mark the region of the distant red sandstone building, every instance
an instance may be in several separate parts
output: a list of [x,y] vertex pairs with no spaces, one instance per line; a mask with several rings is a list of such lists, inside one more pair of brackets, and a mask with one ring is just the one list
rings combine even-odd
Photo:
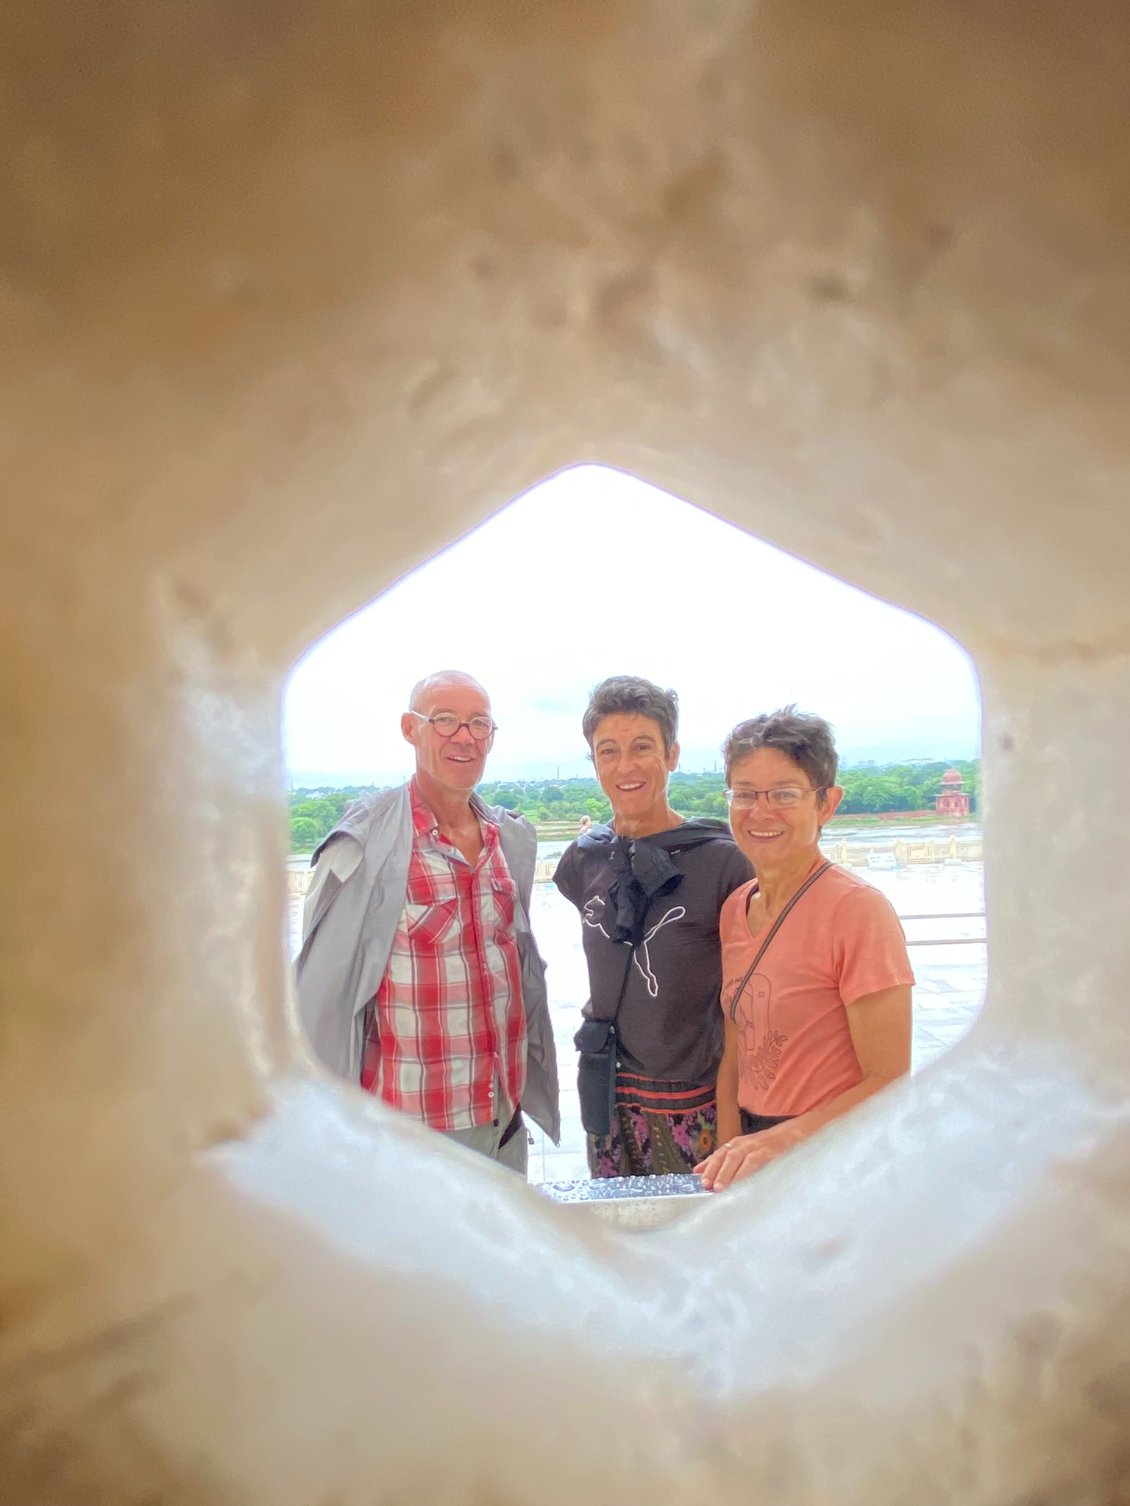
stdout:
[[942,790],[935,798],[936,813],[949,817],[967,817],[970,813],[970,797],[963,789],[963,777],[956,769],[951,768],[942,777]]

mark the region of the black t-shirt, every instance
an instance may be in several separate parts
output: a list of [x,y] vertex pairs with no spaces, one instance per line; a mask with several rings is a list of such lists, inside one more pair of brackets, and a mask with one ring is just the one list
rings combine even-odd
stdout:
[[[753,877],[753,870],[730,836],[721,831],[710,840],[667,848],[667,855],[684,878],[669,894],[656,894],[647,911],[641,943],[632,954],[628,944],[610,939],[611,917],[605,914],[608,892],[614,877],[609,847],[571,845],[561,857],[553,879],[560,892],[580,911],[591,996],[584,1015],[606,1019],[616,1016],[623,1068],[650,1077],[694,1085],[713,1085],[723,1047],[723,1022],[719,999],[722,971],[718,915],[729,893]],[[618,1015],[615,1011],[627,968],[628,977]]]

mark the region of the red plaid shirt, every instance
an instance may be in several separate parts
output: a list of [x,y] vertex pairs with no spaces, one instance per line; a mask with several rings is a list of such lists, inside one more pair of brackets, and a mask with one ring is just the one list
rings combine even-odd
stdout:
[[[498,827],[478,806],[485,847],[473,867],[439,832],[434,815],[420,798],[413,779],[410,789],[414,834],[405,901],[381,986],[368,1008],[360,1085],[392,1106],[441,1130],[465,1129],[510,1116],[525,1087],[527,1040],[514,921],[515,886],[502,852]],[[496,1102],[496,1082],[508,1101]]]

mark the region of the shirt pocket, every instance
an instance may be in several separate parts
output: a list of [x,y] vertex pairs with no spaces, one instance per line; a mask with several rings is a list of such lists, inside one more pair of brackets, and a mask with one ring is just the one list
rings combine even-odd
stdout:
[[409,885],[404,911],[404,924],[407,940],[414,949],[430,952],[442,949],[454,939],[458,931],[459,899],[455,884],[438,883],[426,888]]

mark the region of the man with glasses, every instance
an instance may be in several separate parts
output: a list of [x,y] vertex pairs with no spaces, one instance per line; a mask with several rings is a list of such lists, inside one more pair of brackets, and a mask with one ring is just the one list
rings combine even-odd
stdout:
[[497,730],[486,691],[471,677],[459,671],[441,671],[418,682],[401,719],[401,733],[414,750],[416,772],[406,786],[355,802],[313,855],[315,870],[305,905],[303,942],[296,973],[299,1016],[314,1051],[332,1071],[447,1136],[525,1175],[528,1143],[522,1109],[556,1142],[560,1132],[556,1061],[542,965],[530,928],[529,905],[536,860],[536,833],[524,816],[484,804],[475,793]]

